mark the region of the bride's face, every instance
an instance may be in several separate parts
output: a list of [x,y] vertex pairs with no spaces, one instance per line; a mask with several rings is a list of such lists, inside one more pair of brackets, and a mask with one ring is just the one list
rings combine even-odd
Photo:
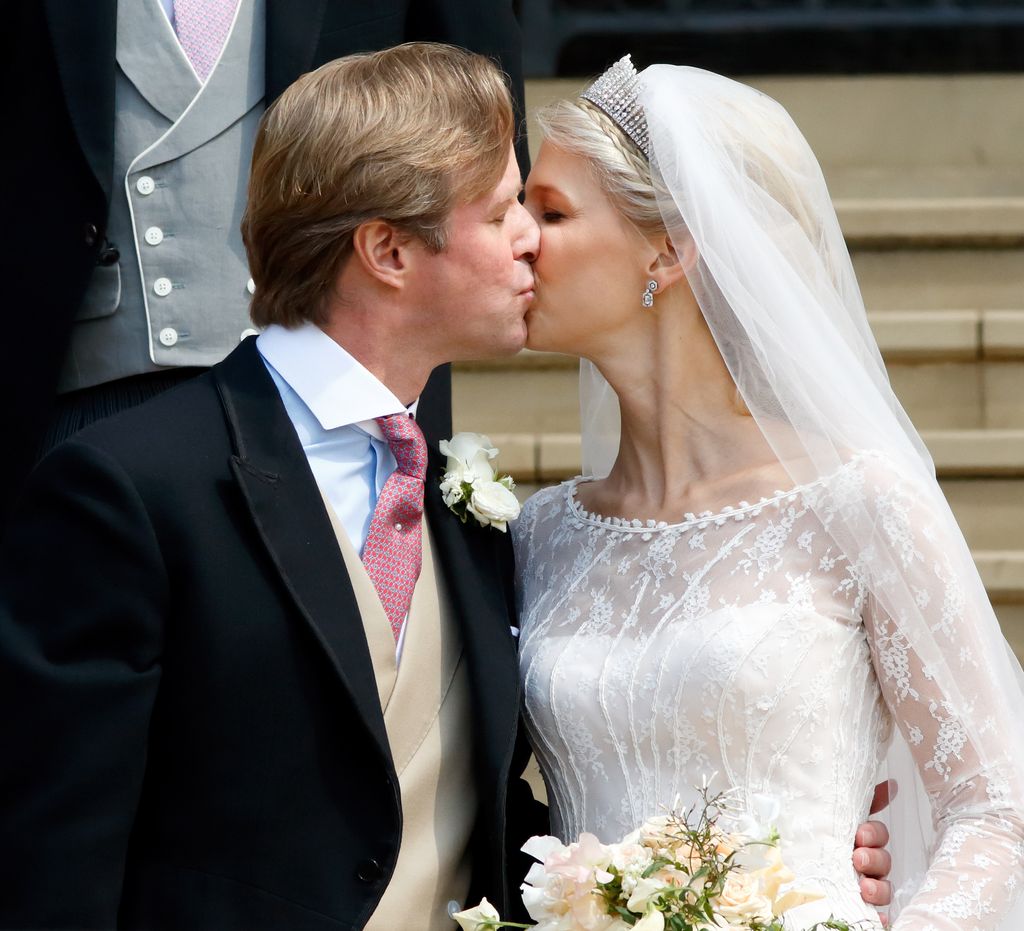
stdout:
[[540,251],[534,264],[535,298],[526,317],[529,348],[591,357],[601,353],[601,347],[614,344],[616,331],[634,325],[641,310],[641,298],[646,280],[643,257],[650,249],[635,228],[626,221],[598,185],[585,159],[544,142],[527,181],[525,205],[541,227]]

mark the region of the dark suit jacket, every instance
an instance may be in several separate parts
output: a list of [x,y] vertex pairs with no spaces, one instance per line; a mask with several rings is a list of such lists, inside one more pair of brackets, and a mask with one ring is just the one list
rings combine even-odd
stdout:
[[[211,371],[141,406],[87,429],[52,452],[33,473],[0,558],[0,891],[0,927],[328,931],[360,928],[377,904],[394,868],[402,824],[399,794],[362,623],[331,525],[293,427],[251,338]],[[434,436],[428,436],[431,453],[425,508],[462,632],[474,691],[475,729],[464,737],[475,761],[480,807],[474,842],[474,896],[485,895],[506,910],[506,851],[545,826],[520,773],[527,751],[517,734],[519,704],[510,544],[506,534],[460,522],[445,508],[437,485],[444,464]]]
[[[0,203],[3,207],[4,229],[0,260],[2,338],[0,342],[0,395],[7,401],[4,452],[0,459],[0,529],[34,458],[49,418],[75,315],[101,251],[112,187],[116,0],[4,0],[4,27],[0,34],[0,76],[7,91],[4,110],[5,139],[16,140],[0,147]],[[519,32],[510,0],[267,0],[266,96],[269,103],[301,74],[325,62],[354,52],[379,49],[410,40],[432,40],[454,43],[495,58],[509,74],[517,104],[522,112],[522,81]],[[524,138],[518,147],[524,172],[527,164]]]

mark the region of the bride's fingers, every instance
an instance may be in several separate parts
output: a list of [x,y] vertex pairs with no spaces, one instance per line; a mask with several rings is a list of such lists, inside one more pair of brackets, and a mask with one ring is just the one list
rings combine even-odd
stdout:
[[888,881],[863,878],[860,881],[861,896],[865,902],[876,907],[884,907],[890,904],[892,896],[892,887]]
[[887,850],[872,848],[858,848],[854,851],[853,863],[858,873],[864,878],[883,880],[887,877],[891,869],[891,858]]
[[898,793],[898,785],[896,780],[891,779],[876,785],[871,805],[869,810],[869,814],[876,814],[886,808],[895,798]]
[[856,848],[875,848],[887,846],[889,840],[889,833],[887,828],[882,822],[874,821],[869,821],[860,825],[856,833],[854,844]]

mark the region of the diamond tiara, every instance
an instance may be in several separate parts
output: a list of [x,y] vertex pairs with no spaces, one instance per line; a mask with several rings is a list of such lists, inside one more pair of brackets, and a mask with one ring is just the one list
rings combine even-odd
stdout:
[[603,111],[636,145],[649,160],[651,156],[647,122],[638,99],[639,76],[628,53],[609,68],[579,95]]

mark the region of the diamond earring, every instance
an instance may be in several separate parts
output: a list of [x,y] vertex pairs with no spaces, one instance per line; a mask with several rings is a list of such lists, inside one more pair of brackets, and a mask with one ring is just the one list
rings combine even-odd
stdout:
[[654,293],[658,288],[658,282],[652,279],[648,281],[648,283],[642,297],[642,307],[649,308],[653,307],[654,301]]

